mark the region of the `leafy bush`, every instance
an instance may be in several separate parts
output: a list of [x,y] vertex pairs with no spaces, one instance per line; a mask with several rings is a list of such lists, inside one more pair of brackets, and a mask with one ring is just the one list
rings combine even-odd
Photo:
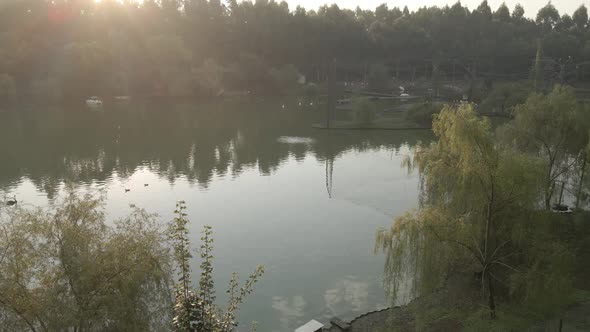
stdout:
[[175,332],[232,332],[237,325],[236,318],[236,312],[246,296],[251,293],[254,285],[263,274],[264,268],[259,265],[240,288],[238,282],[238,276],[235,272],[230,279],[228,292],[229,296],[228,306],[225,311],[215,303],[215,290],[214,290],[212,245],[213,241],[211,227],[207,225],[203,228],[199,253],[201,258],[200,272],[201,272],[198,289],[194,289],[190,286],[191,280],[191,273],[189,263],[191,257],[189,236],[187,227],[188,222],[185,203],[181,201],[177,204],[175,212],[176,216],[169,225],[169,232],[174,252],[174,257],[177,264],[178,282],[176,286],[173,324]]
[[531,91],[531,87],[526,83],[502,83],[494,86],[490,92],[483,100],[480,107],[480,110],[485,113],[511,114],[516,105],[524,103]]
[[0,208],[0,310],[0,325],[4,330],[19,331],[58,331],[81,330],[96,331],[108,329],[114,331],[142,331],[165,330],[169,325],[170,318],[171,296],[168,282],[171,270],[168,252],[159,226],[154,216],[136,208],[130,216],[115,221],[114,225],[106,223],[103,200],[89,195],[79,197],[71,193],[50,209],[14,208]]
[[[231,332],[237,326],[236,311],[264,271],[263,267],[257,267],[240,288],[237,274],[233,274],[229,283],[229,300],[227,309],[223,310],[215,304],[211,226],[204,226],[199,253],[201,260],[198,289],[191,289],[190,244],[184,202],[177,203],[176,216],[169,226],[169,236],[166,237],[155,217],[143,210],[135,208],[131,214],[111,224],[106,221],[103,198],[90,195],[78,196],[71,190],[66,197],[48,209],[0,206],[0,327],[12,331],[58,331],[75,330],[104,331],[167,331],[172,326],[175,331],[192,332]],[[173,257],[179,277],[175,289],[175,303],[172,302]],[[174,252],[171,258],[168,243]]]
[[418,124],[425,125],[432,125],[433,115],[439,113],[442,107],[438,104],[432,103],[426,102],[428,103],[423,103],[412,107],[406,114],[406,120],[414,122]]
[[365,97],[357,97],[353,98],[352,105],[354,120],[358,125],[367,126],[372,125],[376,117],[376,106],[369,98]]
[[298,81],[301,75],[297,69],[294,65],[284,65],[278,68],[270,68],[269,75],[274,87],[279,90],[280,93],[291,93],[295,90],[298,85]]

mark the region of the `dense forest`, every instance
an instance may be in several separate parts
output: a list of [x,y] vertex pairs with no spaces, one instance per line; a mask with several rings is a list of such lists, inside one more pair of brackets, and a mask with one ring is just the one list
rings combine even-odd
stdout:
[[452,6],[422,8],[412,13],[406,8],[389,8],[384,4],[373,10],[350,10],[328,5],[309,11],[301,7],[289,8],[288,3],[263,0],[239,2],[235,0],[146,0],[142,2],[105,0],[98,3],[93,0],[8,0],[0,4],[0,99],[12,101],[45,100],[77,100],[93,95],[109,96],[126,95],[162,95],[175,96],[216,95],[226,90],[272,93],[289,92],[304,77],[316,83],[326,80],[330,63],[335,59],[338,65],[337,78],[342,81],[362,81],[374,71],[385,71],[385,77],[409,80],[471,80],[476,79],[509,80],[530,78],[532,68],[538,68],[547,84],[582,82],[589,76],[587,62],[590,58],[589,29],[587,9],[583,5],[571,15],[561,14],[550,2],[538,12],[535,19],[528,19],[520,5],[511,10],[504,4],[493,10],[485,0],[473,11],[458,2]]

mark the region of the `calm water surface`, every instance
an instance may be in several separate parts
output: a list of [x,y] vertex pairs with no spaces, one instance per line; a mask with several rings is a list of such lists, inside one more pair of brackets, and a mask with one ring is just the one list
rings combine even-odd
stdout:
[[[159,214],[163,221],[170,220],[176,200],[187,201],[193,242],[196,247],[202,225],[212,224],[215,235],[215,269],[219,298],[223,301],[223,290],[233,270],[246,277],[258,263],[265,265],[267,271],[240,311],[241,331],[247,330],[250,321],[258,320],[259,331],[290,331],[311,319],[327,322],[333,316],[350,319],[364,312],[388,306],[381,284],[383,257],[372,255],[375,228],[389,225],[393,217],[417,205],[417,175],[408,173],[400,164],[416,142],[431,140],[430,132],[423,131],[320,131],[310,127],[323,116],[317,109],[300,107],[297,100],[267,100],[250,98],[198,103],[147,103],[139,105],[108,106],[102,111],[89,111],[83,107],[62,109],[25,108],[9,113],[0,113],[0,197],[16,195],[22,204],[47,205],[63,193],[66,182],[73,182],[80,193],[102,190],[106,193],[108,214],[111,219],[127,214],[133,204]],[[195,272],[199,262],[193,261]]]

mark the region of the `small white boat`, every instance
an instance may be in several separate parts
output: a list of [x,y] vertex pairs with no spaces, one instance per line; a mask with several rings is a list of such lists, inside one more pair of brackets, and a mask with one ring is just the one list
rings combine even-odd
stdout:
[[89,107],[99,107],[103,106],[103,102],[96,96],[92,96],[86,100],[86,105]]
[[405,93],[401,93],[400,96],[401,99],[399,99],[403,102],[404,102],[408,101],[408,97],[410,97],[410,95],[409,94],[404,92]]
[[309,322],[304,325],[299,327],[300,328],[295,329],[295,332],[317,332],[321,331],[324,326],[323,324],[315,320],[310,320]]

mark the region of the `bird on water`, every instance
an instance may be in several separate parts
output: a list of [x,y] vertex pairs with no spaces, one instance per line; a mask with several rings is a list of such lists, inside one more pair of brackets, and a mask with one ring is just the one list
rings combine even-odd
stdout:
[[16,196],[14,196],[13,199],[6,201],[6,205],[11,206],[13,206],[17,204],[18,202],[16,198]]

